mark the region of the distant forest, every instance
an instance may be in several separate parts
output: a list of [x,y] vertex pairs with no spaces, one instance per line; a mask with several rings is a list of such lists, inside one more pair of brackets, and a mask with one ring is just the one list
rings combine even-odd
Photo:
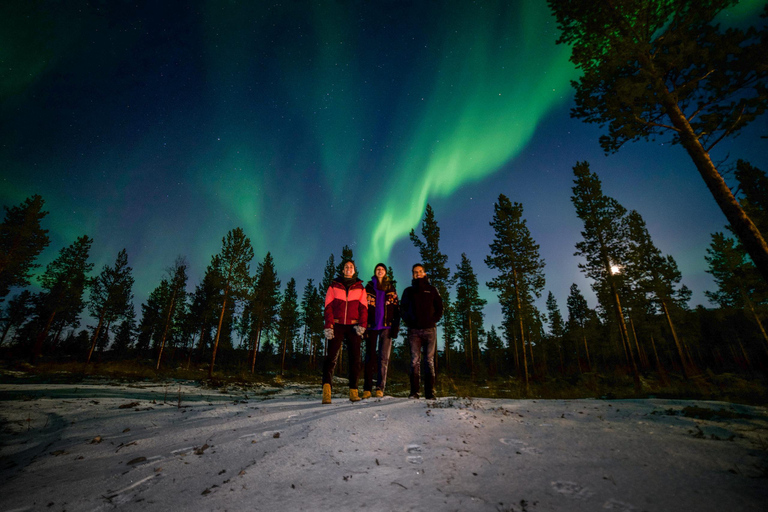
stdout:
[[[576,283],[565,300],[568,314],[563,319],[556,297],[549,291],[544,312],[534,304],[545,291],[544,263],[523,215],[523,206],[500,194],[490,223],[496,233],[484,262],[497,276],[486,285],[497,293],[504,317],[501,326],[486,326],[474,266],[464,253],[452,270],[440,248],[440,227],[429,204],[418,232],[409,233],[433,284],[439,289],[446,307],[439,333],[445,345],[437,360],[442,374],[480,378],[517,378],[521,386],[555,377],[568,379],[590,374],[617,372],[639,378],[649,373],[663,380],[672,374],[684,380],[707,370],[713,372],[764,373],[768,363],[768,337],[764,324],[768,287],[737,239],[726,230],[715,234],[705,256],[717,288],[705,293],[718,307],[689,309],[690,290],[680,284],[682,276],[673,257],[659,252],[639,212],[629,211],[603,192],[600,180],[585,161],[575,165],[572,202],[584,228],[575,252],[584,259],[579,267],[591,281],[599,306],[592,310]],[[136,359],[160,367],[202,368],[235,374],[282,371],[303,373],[317,371],[326,350],[323,334],[324,297],[331,280],[341,273],[341,260],[355,256],[345,245],[338,258],[331,254],[322,273],[305,283],[301,294],[293,277],[282,287],[270,252],[251,269],[254,255],[250,241],[239,227],[223,236],[221,251],[213,256],[199,284],[188,283],[186,261],[181,257],[171,264],[136,316],[133,300],[133,277],[126,250],[119,251],[114,262],[97,272],[88,261],[93,239],[80,236],[37,275],[40,293],[25,289],[39,267],[34,260],[48,244],[43,198],[34,195],[15,207],[7,207],[1,228],[0,296],[3,300],[1,341],[3,358],[86,362]],[[734,173],[739,182],[740,203],[762,232],[768,230],[768,176],[762,171],[740,160]],[[392,357],[406,370],[405,328]],[[83,315],[91,317],[90,326],[81,329]]]

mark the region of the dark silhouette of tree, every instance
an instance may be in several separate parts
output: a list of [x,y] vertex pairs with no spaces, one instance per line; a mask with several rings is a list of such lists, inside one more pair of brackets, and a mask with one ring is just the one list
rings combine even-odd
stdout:
[[628,240],[628,247],[626,258],[627,265],[625,271],[635,290],[636,295],[640,295],[644,301],[649,301],[655,307],[660,309],[666,320],[679,354],[684,372],[689,376],[690,372],[685,354],[671,315],[672,305],[685,307],[691,293],[686,287],[676,288],[680,283],[682,277],[675,261],[671,255],[663,256],[660,250],[654,244],[641,215],[633,210],[627,216],[626,220]]
[[284,373],[286,353],[295,354],[294,342],[297,338],[300,327],[299,314],[298,298],[295,279],[291,278],[288,282],[281,301],[279,309],[279,319],[277,329],[278,339],[282,341],[281,375]]
[[486,335],[486,349],[488,356],[488,362],[489,372],[491,376],[495,376],[497,374],[504,347],[501,339],[496,330],[495,326],[493,324]]
[[443,328],[443,336],[445,345],[446,361],[448,365],[450,349],[454,337],[452,304],[448,289],[450,282],[450,270],[447,265],[448,257],[440,251],[439,245],[440,237],[440,229],[434,216],[433,208],[427,204],[421,227],[421,233],[423,240],[417,236],[414,230],[410,231],[409,237],[414,246],[418,249],[422,265],[432,285],[436,287],[443,300],[443,317],[439,323]]
[[757,273],[755,268],[743,250],[738,246],[734,240],[719,232],[712,235],[712,241],[705,258],[710,268],[706,271],[712,275],[717,286],[717,290],[713,292],[705,291],[705,294],[711,302],[718,304],[722,308],[735,308],[748,310],[755,321],[761,333],[766,348],[768,352],[768,335],[760,318],[758,308],[760,304],[768,299],[768,289]]
[[21,205],[9,208],[4,206],[5,216],[3,222],[0,226],[0,301],[4,300],[12,287],[23,287],[29,285],[32,271],[40,266],[34,263],[40,253],[49,245],[48,230],[42,228],[40,222],[49,213],[42,210],[45,201],[38,195],[34,195],[25,200]]
[[599,139],[605,153],[616,152],[626,141],[653,140],[660,135],[671,136],[671,142],[684,147],[731,226],[752,258],[764,279],[768,282],[768,245],[756,226],[741,207],[710,157],[710,151],[723,139],[734,135],[764,112],[768,103],[768,60],[768,27],[764,22],[759,29],[722,28],[713,21],[722,10],[734,4],[736,0],[700,0],[640,1],[603,3],[590,0],[549,0],[549,5],[556,17],[561,34],[557,42],[572,45],[571,60],[581,72],[580,80],[574,82],[576,106],[570,114],[587,122],[607,125],[608,133]]
[[280,302],[280,282],[278,278],[271,253],[268,252],[263,261],[258,264],[253,287],[246,309],[251,330],[252,350],[251,373],[254,372],[256,358],[260,350],[263,334],[272,330]]
[[585,263],[579,263],[579,267],[593,282],[592,286],[599,298],[603,302],[606,315],[612,308],[618,325],[621,340],[627,360],[632,366],[636,386],[639,390],[639,375],[634,355],[629,342],[629,336],[619,295],[621,270],[626,260],[627,238],[625,216],[627,210],[614,199],[603,194],[601,182],[595,173],[591,172],[587,162],[579,162],[573,168],[575,176],[572,199],[577,215],[584,225],[583,240],[577,243],[575,255],[585,257]]
[[303,346],[302,351],[308,354],[311,365],[314,365],[323,331],[324,296],[321,296],[312,279],[308,279],[302,296],[300,317],[303,330]]
[[102,328],[106,322],[107,326],[119,318],[126,316],[128,311],[133,309],[133,294],[132,289],[134,282],[132,274],[132,268],[128,266],[127,252],[123,248],[118,254],[113,267],[105,265],[99,275],[92,281],[88,303],[88,308],[92,316],[98,320],[91,339],[91,344],[86,363],[90,361]]
[[206,339],[210,336],[210,332],[220,307],[219,298],[214,282],[215,269],[209,264],[204,274],[203,280],[196,286],[191,298],[190,305],[185,316],[185,329],[192,333],[192,346],[189,351],[187,367],[191,362],[195,336],[198,340],[198,358],[202,357],[207,345]]
[[[519,340],[522,351],[526,393],[530,392],[529,383],[528,356],[532,356],[530,341],[528,347],[528,355],[526,355],[526,330],[524,318],[527,313],[534,312],[533,299],[540,297],[545,281],[543,270],[545,264],[539,253],[539,245],[535,243],[522,216],[524,207],[519,203],[512,203],[505,195],[501,194],[494,206],[494,216],[490,224],[494,229],[495,237],[490,246],[491,254],[484,259],[488,267],[498,271],[498,276],[486,284],[491,289],[497,291],[505,321],[509,344],[513,346],[514,330],[519,334]],[[521,366],[517,363],[518,371]]]
[[18,330],[28,319],[34,310],[34,296],[29,290],[23,290],[9,301],[4,309],[2,320],[3,326],[2,337],[0,337],[0,347],[3,344],[9,331],[12,329]]
[[392,286],[396,288],[397,284],[397,280],[395,278],[393,270],[391,266],[389,266],[387,270],[387,275],[392,285]]
[[127,353],[131,350],[135,336],[136,326],[135,313],[132,306],[127,311],[123,321],[117,327],[112,347],[112,351],[116,357],[121,358],[125,357]]
[[87,262],[93,240],[85,235],[80,237],[71,245],[62,249],[58,257],[47,266],[45,271],[39,279],[43,291],[39,297],[40,309],[40,317],[42,328],[37,337],[33,350],[32,357],[33,361],[41,355],[43,343],[47,336],[54,318],[58,315],[68,317],[68,321],[78,318],[84,307],[83,294],[90,281],[88,275],[93,268],[93,264]]
[[187,294],[186,290],[187,278],[186,270],[188,265],[185,259],[181,256],[176,259],[173,266],[167,269],[167,279],[163,279],[168,283],[168,296],[165,304],[163,304],[163,330],[159,349],[156,369],[159,370],[161,361],[169,330],[175,323],[181,324],[187,305]]
[[479,336],[483,329],[483,309],[487,301],[479,296],[477,277],[466,254],[462,253],[460,262],[453,277],[455,284],[454,321],[464,349],[465,355],[470,372],[474,373],[475,367],[475,353],[479,351]]
[[568,324],[571,329],[578,326],[579,336],[584,344],[588,367],[591,371],[592,366],[587,338],[585,329],[590,317],[594,314],[588,306],[587,302],[577,285],[573,283],[570,288],[567,300],[567,308],[569,313],[568,320]]
[[251,283],[249,272],[249,265],[254,255],[250,240],[245,235],[241,227],[229,231],[222,241],[222,251],[212,258],[211,266],[213,270],[212,277],[214,285],[218,289],[222,299],[222,304],[216,334],[213,345],[213,350],[209,372],[209,378],[213,378],[213,370],[224,318],[228,300],[234,302],[242,299]]
[[749,163],[743,160],[738,160],[736,165],[735,176],[739,182],[740,197],[739,201],[743,209],[755,224],[759,231],[763,234],[764,238],[768,232],[768,177],[765,172],[753,166]]
[[563,366],[563,361],[562,348],[565,331],[565,327],[562,315],[554,295],[550,290],[547,296],[546,304],[547,312],[547,319],[549,324],[550,338],[557,348],[561,363],[561,369]]

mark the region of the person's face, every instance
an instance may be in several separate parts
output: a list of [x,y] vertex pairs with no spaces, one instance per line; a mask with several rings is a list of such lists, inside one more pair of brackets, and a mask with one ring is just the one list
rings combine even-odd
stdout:
[[414,279],[418,279],[426,277],[426,274],[423,267],[419,266],[418,266],[413,269],[413,277]]
[[344,277],[351,278],[355,273],[355,267],[353,263],[352,262],[348,262],[344,264],[343,273]]
[[375,275],[379,281],[382,281],[386,274],[386,270],[383,267],[379,266],[375,268]]

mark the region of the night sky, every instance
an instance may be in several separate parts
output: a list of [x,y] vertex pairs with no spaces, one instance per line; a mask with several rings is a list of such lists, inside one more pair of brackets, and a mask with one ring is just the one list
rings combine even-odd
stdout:
[[[453,269],[466,251],[482,284],[494,276],[483,262],[494,235],[489,224],[499,192],[522,204],[531,234],[541,247],[547,283],[564,312],[570,283],[577,282],[594,307],[596,301],[573,256],[582,226],[570,201],[573,165],[586,159],[603,180],[604,191],[629,209],[639,210],[660,250],[674,256],[693,295],[691,305],[708,304],[702,292],[713,287],[703,259],[712,234],[726,222],[685,151],[662,140],[630,144],[608,157],[597,144],[601,129],[569,118],[574,96],[569,81],[577,77],[568,47],[554,45],[559,33],[543,0],[509,2],[301,1],[269,2],[53,1],[10,0],[0,7],[0,204],[12,207],[36,192],[45,198],[52,243],[39,261],[44,265],[82,233],[94,238],[92,259],[98,271],[125,247],[134,270],[136,305],[144,301],[179,254],[188,258],[191,291],[228,230],[242,226],[254,245],[253,268],[270,250],[283,284],[294,276],[300,295],[308,277],[320,281],[327,257],[349,244],[366,281],[378,261],[392,265],[401,290],[410,280],[410,267],[419,257],[407,234],[419,225],[427,201],[433,206],[441,231],[441,247]],[[737,138],[717,146],[712,159],[727,167],[741,157],[768,171],[768,120],[763,115]],[[744,2],[720,18],[723,23],[742,26],[758,23],[763,1]],[[482,295],[487,298],[486,327],[500,322],[500,309],[492,293],[483,286]]]

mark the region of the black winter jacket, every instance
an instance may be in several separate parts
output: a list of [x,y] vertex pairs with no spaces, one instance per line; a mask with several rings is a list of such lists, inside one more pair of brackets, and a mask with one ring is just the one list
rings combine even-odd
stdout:
[[401,316],[406,325],[410,328],[421,329],[432,328],[436,327],[437,322],[441,319],[443,311],[443,304],[442,299],[437,289],[429,283],[429,279],[426,277],[412,280],[412,286],[406,288],[402,295],[401,304]]

